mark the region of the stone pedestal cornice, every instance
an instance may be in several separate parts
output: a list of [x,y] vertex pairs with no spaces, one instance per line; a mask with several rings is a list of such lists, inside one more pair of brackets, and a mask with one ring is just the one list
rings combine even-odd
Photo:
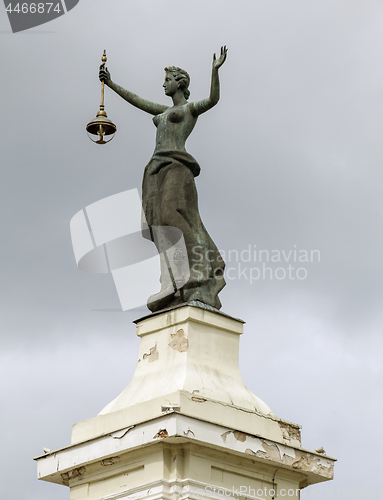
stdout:
[[[107,500],[148,498],[154,500],[214,499],[219,488],[233,498],[271,500],[283,496],[284,490],[289,498],[298,499],[301,488],[333,478],[334,458],[303,449],[301,443],[300,426],[276,417],[267,405],[248,390],[241,377],[238,364],[239,338],[243,331],[243,321],[201,306],[197,303],[175,308],[137,320],[137,334],[141,339],[139,357],[135,373],[128,387],[96,417],[73,426],[71,445],[36,458],[39,479],[70,486],[70,500]],[[264,496],[252,493],[263,490]]]

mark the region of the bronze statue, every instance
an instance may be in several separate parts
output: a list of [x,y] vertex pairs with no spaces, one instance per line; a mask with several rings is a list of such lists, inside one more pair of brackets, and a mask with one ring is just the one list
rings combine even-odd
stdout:
[[215,106],[219,100],[219,83],[218,70],[225,61],[227,53],[226,47],[221,47],[220,58],[213,57],[210,97],[197,102],[188,102],[190,77],[187,72],[177,67],[165,67],[166,77],[163,85],[166,95],[172,98],[173,106],[168,106],[147,101],[114,83],[107,68],[100,66],[100,79],[129,103],[154,116],[153,121],[157,129],[155,151],[144,172],[142,191],[143,210],[146,220],[142,232],[144,237],[154,242],[160,254],[161,264],[161,291],[148,298],[148,308],[153,312],[182,303],[198,300],[219,310],[222,305],[217,295],[225,285],[223,273],[225,265],[217,248],[204,227],[199,214],[197,193],[194,178],[200,174],[200,167],[197,162],[185,149],[185,142],[195,126],[198,116]]

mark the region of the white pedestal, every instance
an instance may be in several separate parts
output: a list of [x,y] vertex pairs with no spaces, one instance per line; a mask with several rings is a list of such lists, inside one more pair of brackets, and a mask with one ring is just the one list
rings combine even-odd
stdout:
[[141,338],[139,358],[135,373],[128,387],[95,418],[73,425],[72,445],[37,458],[39,479],[70,486],[70,500],[138,499],[143,498],[160,499],[237,498],[250,499],[255,498],[270,499],[279,497],[298,498],[300,488],[333,478],[333,467],[335,459],[301,449],[300,426],[275,417],[268,406],[246,388],[240,375],[238,363],[239,337],[243,329],[243,322],[195,303],[144,318],[137,322],[137,333]]

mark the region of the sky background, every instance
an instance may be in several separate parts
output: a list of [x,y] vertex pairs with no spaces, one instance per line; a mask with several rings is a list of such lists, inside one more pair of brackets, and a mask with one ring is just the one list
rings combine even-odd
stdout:
[[[383,273],[383,3],[379,0],[111,0],[83,0],[67,14],[47,24],[12,35],[4,6],[0,5],[1,86],[1,267],[1,411],[0,415],[1,463],[0,497],[5,500],[68,500],[68,488],[37,481],[34,455],[70,444],[71,424],[93,417],[126,387],[134,372],[139,344],[132,321],[146,314],[146,308],[122,313],[111,275],[85,274],[76,268],[69,231],[70,218],[85,206],[118,192],[141,187],[143,170],[154,148],[155,130],[151,118],[106,88],[105,109],[118,128],[114,141],[105,147],[96,146],[86,137],[85,126],[98,111],[100,92],[98,68],[103,50],[107,49],[108,67],[115,82],[151,101],[171,104],[163,92],[164,66],[175,65],[186,69],[191,77],[191,101],[208,97],[212,56],[225,43],[230,51],[221,72],[221,99],[217,107],[200,117],[186,147],[202,166],[197,180],[201,218],[218,247],[223,251],[248,249],[320,251],[320,262],[289,263],[307,269],[307,279],[230,279],[220,295],[224,312],[246,321],[240,354],[241,373],[248,388],[266,402],[277,416],[302,425],[302,447],[312,449],[323,446],[329,455],[337,457],[334,482],[305,489],[301,498],[383,500],[383,489],[379,490],[381,472]],[[288,263],[270,263],[271,268],[287,267]],[[254,267],[260,263],[241,264]]]

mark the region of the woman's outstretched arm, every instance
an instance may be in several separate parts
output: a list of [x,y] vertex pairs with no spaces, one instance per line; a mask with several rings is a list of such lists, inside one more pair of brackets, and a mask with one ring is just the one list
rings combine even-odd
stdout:
[[210,95],[207,99],[191,103],[191,111],[194,116],[198,116],[203,113],[207,111],[217,104],[219,100],[220,96],[220,86],[219,81],[218,70],[226,60],[227,52],[226,46],[221,47],[221,51],[219,59],[215,60],[217,59],[214,53],[213,58],[212,73]]
[[112,81],[109,71],[102,65],[100,68],[99,77],[101,82],[102,81],[124,99],[131,104],[136,107],[144,111],[153,115],[161,114],[168,109],[168,106],[159,104],[146,100],[131,92],[121,87]]

